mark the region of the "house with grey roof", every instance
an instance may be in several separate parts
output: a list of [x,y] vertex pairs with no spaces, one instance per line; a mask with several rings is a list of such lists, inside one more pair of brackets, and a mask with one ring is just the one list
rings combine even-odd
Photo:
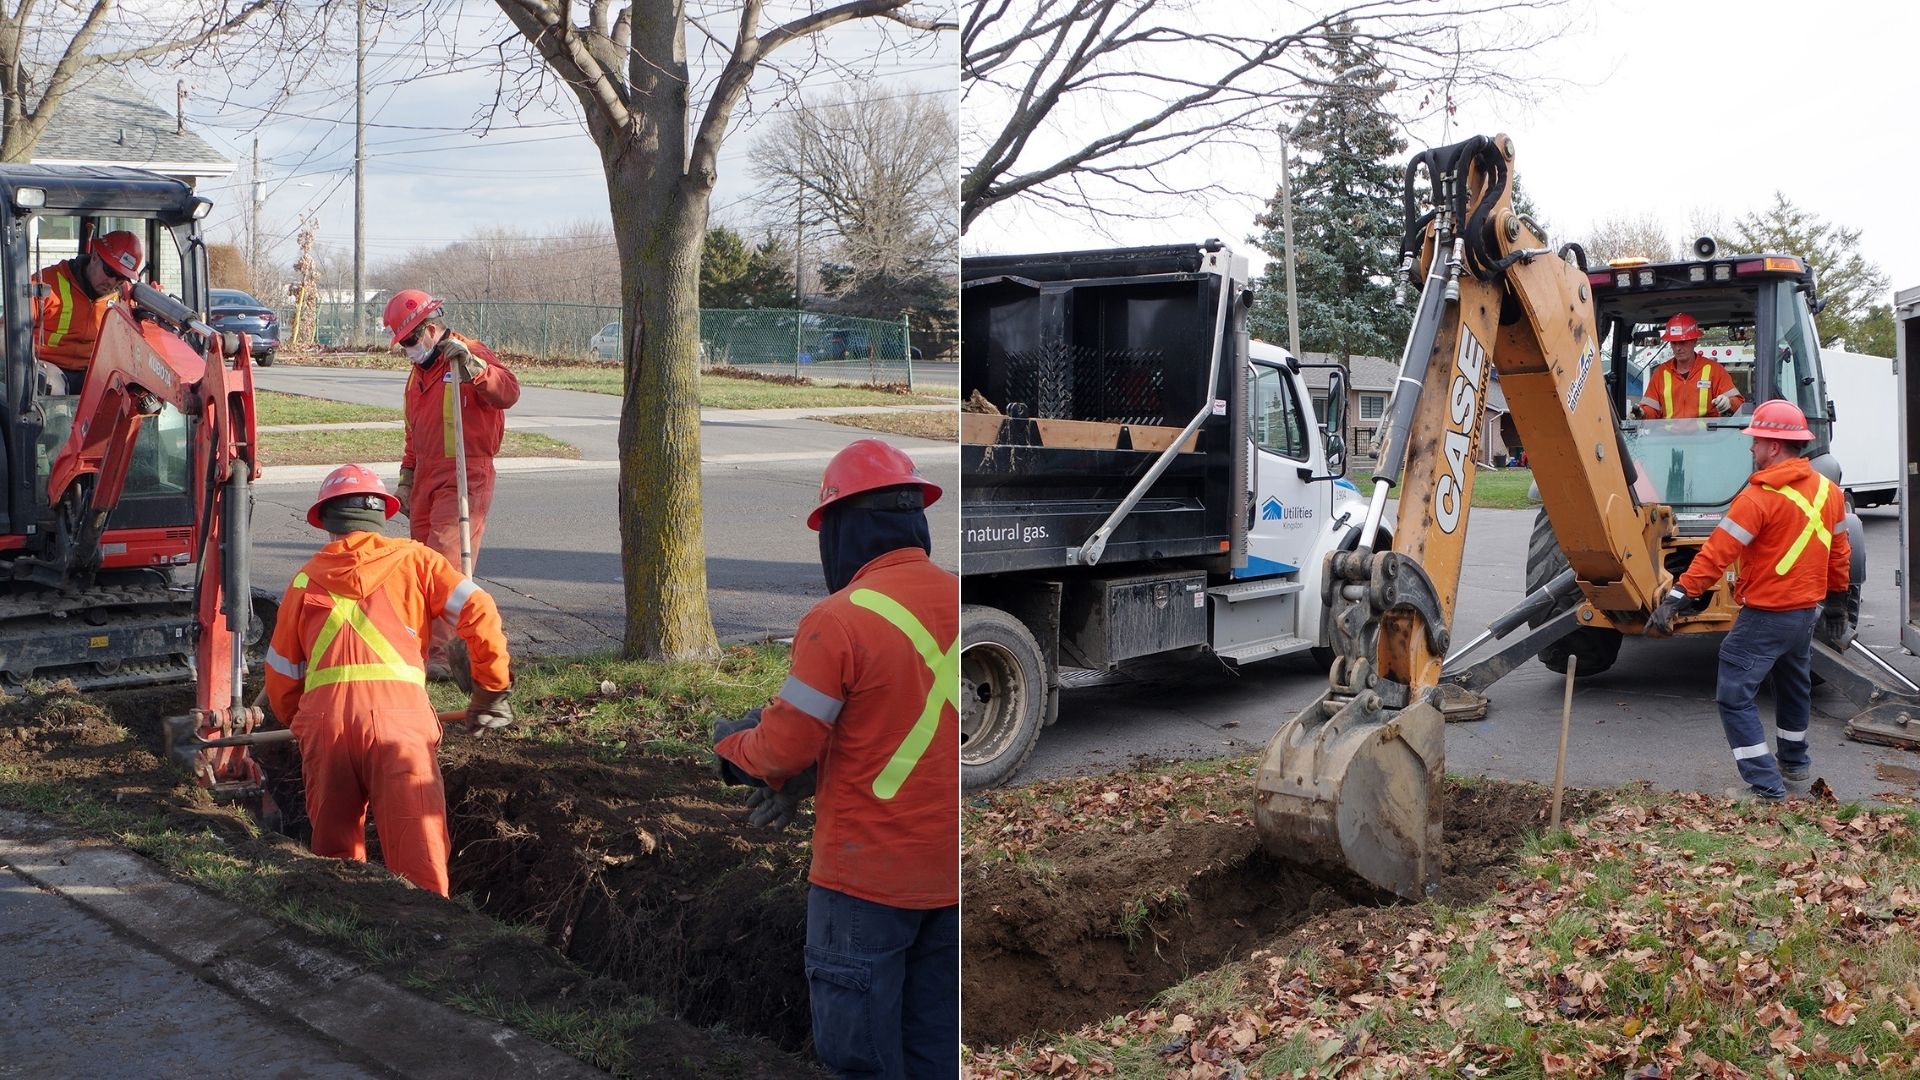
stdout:
[[[1346,444],[1351,458],[1371,458],[1387,404],[1399,376],[1399,362],[1377,357],[1355,356],[1348,359]],[[1482,465],[1503,462],[1517,442],[1509,410],[1496,375],[1490,380],[1488,400],[1482,414],[1479,461]],[[1328,368],[1304,368],[1303,375],[1312,395],[1316,416],[1325,416]],[[1330,364],[1339,362],[1332,354],[1302,351],[1302,364]]]
[[33,164],[61,165],[124,166],[144,169],[181,179],[192,187],[205,180],[232,176],[236,166],[199,135],[179,121],[175,113],[154,103],[145,93],[117,70],[95,69],[67,94],[34,150]]

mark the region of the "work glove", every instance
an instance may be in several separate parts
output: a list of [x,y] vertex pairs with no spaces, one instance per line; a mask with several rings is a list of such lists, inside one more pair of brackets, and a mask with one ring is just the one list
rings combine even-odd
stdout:
[[1846,590],[1837,590],[1829,593],[1821,604],[1815,630],[1818,638],[1836,650],[1844,652],[1854,640],[1856,633],[1848,614],[1848,594]]
[[508,698],[511,689],[491,690],[476,688],[470,696],[468,708],[468,725],[473,731],[495,730],[509,726],[514,722],[514,714]]
[[784,830],[796,817],[801,804],[815,793],[817,781],[817,769],[810,766],[807,770],[788,779],[778,792],[769,787],[758,787],[750,790],[746,798],[750,824],[759,827],[769,827],[776,831]]
[[442,342],[440,348],[462,382],[471,382],[476,375],[486,369],[487,363],[485,359],[472,352],[461,343],[449,337]]
[[[762,710],[757,707],[735,720],[716,720],[713,731],[712,744],[716,746],[730,735],[756,727],[760,723]],[[736,765],[716,753],[711,768],[716,777],[728,784],[763,786],[763,781],[747,773]]]
[[1649,637],[1663,637],[1671,635],[1673,620],[1683,606],[1690,601],[1688,593],[1676,586],[1667,595],[1647,619],[1645,630]]
[[405,468],[400,470],[399,479],[395,493],[398,500],[398,514],[404,517],[410,516],[410,499],[414,481],[414,470]]
[[1734,402],[1737,395],[1735,391],[1730,390],[1713,398],[1711,403],[1716,412],[1722,416],[1732,415],[1735,410]]

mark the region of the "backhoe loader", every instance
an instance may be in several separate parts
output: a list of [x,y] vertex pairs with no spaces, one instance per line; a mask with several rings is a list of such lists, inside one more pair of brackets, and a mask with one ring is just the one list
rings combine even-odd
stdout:
[[[1404,897],[1421,897],[1438,876],[1445,721],[1485,712],[1485,688],[1536,653],[1555,670],[1592,674],[1611,666],[1622,634],[1643,634],[1647,617],[1714,527],[1751,470],[1742,429],[1754,403],[1780,397],[1796,402],[1813,421],[1812,464],[1838,482],[1812,315],[1819,309],[1812,269],[1790,254],[1722,255],[1707,237],[1684,263],[1632,260],[1591,268],[1578,245],[1549,248],[1540,228],[1512,207],[1513,148],[1506,136],[1479,137],[1416,154],[1405,173],[1402,271],[1423,282],[1395,393],[1389,401],[1358,544],[1330,553],[1321,579],[1332,619],[1334,652],[1326,694],[1275,732],[1257,774],[1256,821],[1264,845],[1276,855],[1339,866]],[[1451,633],[1489,382],[1497,376],[1545,508],[1531,547],[1527,597],[1471,644],[1456,649]],[[1735,415],[1685,420],[1631,420],[1635,377],[1665,320],[1684,311],[1708,329],[1707,346],[1723,346],[1745,403]],[[1920,700],[1920,690],[1862,647],[1816,642],[1815,670],[1866,708],[1848,729],[1857,738],[1899,724]],[[1738,612],[1725,579],[1674,622],[1677,634],[1725,632]],[[1378,540],[1395,484],[1399,485],[1390,551]]]

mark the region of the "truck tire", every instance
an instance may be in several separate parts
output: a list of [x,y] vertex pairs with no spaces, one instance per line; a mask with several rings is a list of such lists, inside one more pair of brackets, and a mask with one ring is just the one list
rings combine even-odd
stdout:
[[[1578,656],[1577,677],[1599,674],[1613,665],[1619,653],[1622,637],[1620,631],[1604,628],[1580,628],[1536,654],[1542,663],[1554,672],[1565,674],[1570,656]],[[1530,538],[1526,574],[1526,589],[1529,593],[1545,584],[1568,567],[1569,563],[1558,543],[1545,511],[1537,515]],[[1530,625],[1537,626],[1580,601],[1577,597],[1530,621]]]
[[1040,734],[1048,691],[1047,669],[1043,653],[1031,632],[1020,620],[999,609],[982,605],[962,606],[963,648],[961,660],[961,753],[963,788],[967,790],[997,786],[1013,776],[1029,757]]

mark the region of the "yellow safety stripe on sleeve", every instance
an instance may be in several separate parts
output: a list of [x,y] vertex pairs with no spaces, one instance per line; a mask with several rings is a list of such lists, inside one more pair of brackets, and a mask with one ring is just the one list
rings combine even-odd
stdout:
[[[329,592],[333,607],[309,651],[311,660],[304,684],[306,691],[343,682],[378,681],[399,681],[425,686],[425,670],[408,664],[366,616],[356,601]],[[323,657],[341,631],[347,627],[351,628],[380,659],[381,663],[320,666],[318,658]]]
[[456,455],[455,438],[454,412],[459,392],[459,384],[456,380],[453,365],[449,364],[443,383],[443,452],[449,459]]
[[896,795],[932,741],[943,707],[951,704],[957,713],[959,709],[959,659],[960,643],[957,639],[943,650],[917,617],[897,601],[876,590],[854,589],[849,598],[855,605],[878,614],[907,637],[933,675],[933,682],[917,720],[886,766],[873,781],[872,790],[879,799],[890,800]]
[[72,292],[72,280],[70,274],[56,269],[52,274],[57,292],[60,309],[55,326],[46,339],[46,345],[51,347],[59,344],[70,331],[74,307]]
[[1776,574],[1783,576],[1792,568],[1813,537],[1818,536],[1825,547],[1830,551],[1832,543],[1832,533],[1824,522],[1818,507],[1824,506],[1831,488],[1829,480],[1823,475],[1817,475],[1817,484],[1814,499],[1811,503],[1797,490],[1789,486],[1762,485],[1765,489],[1782,495],[1801,510],[1808,520],[1806,525],[1775,566]]

